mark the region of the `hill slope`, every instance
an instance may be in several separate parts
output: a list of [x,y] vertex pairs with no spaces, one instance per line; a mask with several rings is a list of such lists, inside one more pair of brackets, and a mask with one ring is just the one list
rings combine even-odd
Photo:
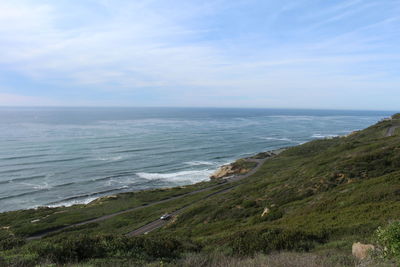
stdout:
[[[218,252],[224,255],[249,256],[259,253],[288,250],[302,252],[347,254],[351,253],[351,244],[358,241],[369,242],[376,228],[400,217],[400,127],[400,115],[395,115],[392,120],[384,121],[348,136],[314,141],[288,149],[278,156],[268,159],[256,173],[240,182],[232,189],[205,199],[201,193],[191,195],[113,217],[108,220],[70,229],[41,240],[26,243],[22,237],[33,233],[79,221],[79,217],[89,219],[122,209],[118,202],[126,209],[161,199],[166,195],[173,196],[208,186],[203,184],[181,189],[161,190],[120,195],[113,199],[106,199],[87,205],[64,208],[9,212],[0,215],[0,225],[2,238],[0,256],[10,263],[23,259],[28,265],[41,262],[45,256],[51,262],[85,261],[89,259],[99,258],[108,261],[120,260],[144,263],[160,259],[173,262],[189,252],[208,254]],[[190,206],[169,222],[166,226],[143,237],[127,238],[122,235],[158,217],[161,212],[170,212],[193,202]],[[44,223],[34,225],[31,221],[39,215],[44,218]],[[342,262],[338,265],[354,264],[346,258],[348,262]],[[218,185],[218,190],[224,187]]]
[[[277,157],[266,162],[258,173],[251,177],[248,182],[225,194],[200,203],[183,214],[166,230],[176,234],[188,235],[212,243],[225,244],[229,240],[244,231],[253,233],[258,232],[262,233],[270,229],[275,229],[295,231],[316,237],[314,241],[325,242],[329,240],[346,239],[353,235],[357,238],[366,239],[378,226],[400,217],[400,135],[395,134],[386,138],[385,133],[394,125],[399,124],[397,115],[394,120],[381,122],[369,128],[346,137],[312,141],[306,144],[288,149]],[[261,216],[266,207],[269,211],[266,216]]]

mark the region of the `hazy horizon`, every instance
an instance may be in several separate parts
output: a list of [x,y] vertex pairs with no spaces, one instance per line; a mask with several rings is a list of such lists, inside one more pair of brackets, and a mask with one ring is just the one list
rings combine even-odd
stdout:
[[208,106],[71,106],[50,106],[52,105],[44,106],[39,105],[35,106],[22,106],[12,105],[8,106],[4,105],[0,105],[0,109],[4,109],[8,108],[15,109],[30,109],[28,108],[37,109],[41,108],[46,109],[52,109],[50,108],[59,109],[65,108],[68,109],[80,108],[95,109],[97,108],[102,109],[147,109],[145,108],[154,109],[158,108],[163,109],[234,109],[241,110],[239,109],[260,110],[273,110],[306,111],[340,111],[347,112],[345,111],[356,112],[393,112],[393,114],[400,112],[399,110],[381,109],[354,109],[316,108],[307,108],[285,107],[275,107],[271,108],[267,107],[240,107],[230,106],[224,107],[212,106],[206,107]]

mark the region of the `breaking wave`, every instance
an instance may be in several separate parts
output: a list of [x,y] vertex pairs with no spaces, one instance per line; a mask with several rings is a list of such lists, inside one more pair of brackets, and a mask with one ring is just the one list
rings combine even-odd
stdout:
[[183,171],[172,173],[150,173],[140,172],[135,174],[141,178],[142,178],[150,180],[164,180],[174,182],[184,182],[182,181],[198,182],[206,180],[208,180],[210,175],[214,172],[214,170],[208,169],[204,170],[199,170]]
[[216,164],[216,163],[205,161],[191,161],[183,163],[190,166],[205,166],[203,165],[210,166],[215,166]]
[[325,134],[327,135],[321,134],[314,134],[310,137],[312,138],[316,138],[320,139],[331,138],[336,137],[339,135],[331,134]]
[[261,138],[267,140],[280,141],[295,142],[295,141],[289,138],[285,138],[269,137],[263,137]]

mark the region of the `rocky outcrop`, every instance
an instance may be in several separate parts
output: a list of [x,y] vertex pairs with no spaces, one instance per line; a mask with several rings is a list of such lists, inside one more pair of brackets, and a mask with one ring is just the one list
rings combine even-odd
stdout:
[[230,176],[234,174],[234,172],[231,165],[223,165],[215,172],[209,177],[212,179],[218,179]]
[[109,195],[111,196],[106,196],[100,197],[88,203],[87,205],[97,205],[101,204],[105,201],[112,199],[117,199],[118,197],[118,195]]
[[269,214],[270,210],[270,209],[266,207],[263,212],[261,216],[262,217],[263,217]]
[[240,175],[245,174],[252,170],[252,169],[256,167],[260,160],[269,158],[277,155],[286,149],[278,149],[280,150],[269,151],[258,153],[258,154],[248,158],[243,158],[236,161],[230,164],[224,165],[220,167],[217,171],[210,176],[211,179],[217,179],[226,178],[235,175]]
[[357,258],[357,259],[362,260],[368,257],[369,253],[375,249],[375,248],[373,245],[369,244],[363,244],[359,242],[352,244],[352,255]]
[[227,164],[229,165],[224,165],[220,167],[217,171],[210,176],[211,179],[219,179],[229,177],[233,175],[242,174],[244,174],[251,170],[250,169],[244,168],[235,168],[235,165],[233,164]]
[[278,154],[282,151],[284,150],[282,149],[278,149],[280,150],[271,151],[261,152],[257,154],[256,155],[251,157],[251,158],[256,159],[261,159],[268,158],[274,156]]

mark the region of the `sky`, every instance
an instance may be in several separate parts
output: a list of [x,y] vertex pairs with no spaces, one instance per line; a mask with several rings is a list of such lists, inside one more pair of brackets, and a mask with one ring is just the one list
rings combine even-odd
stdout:
[[400,110],[400,0],[217,0],[211,1],[185,0],[0,0],[0,106],[144,106],[298,108]]

